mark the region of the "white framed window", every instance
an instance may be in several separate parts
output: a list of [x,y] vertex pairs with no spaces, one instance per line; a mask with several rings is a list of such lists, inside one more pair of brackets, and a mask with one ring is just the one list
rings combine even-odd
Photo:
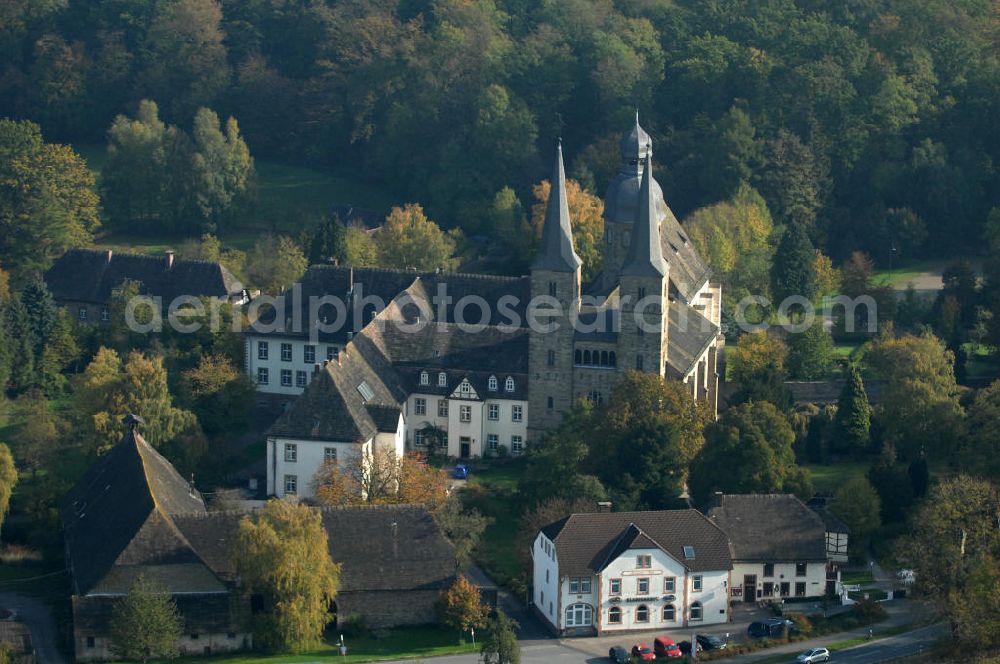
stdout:
[[448,415],[448,399],[438,399],[438,417],[446,418]]
[[471,406],[465,405],[460,405],[460,421],[464,423],[471,422]]
[[326,360],[334,360],[338,351],[336,346],[330,345],[326,347]]
[[414,433],[414,445],[419,447],[425,445],[425,435],[423,430],[416,430]]
[[665,577],[663,585],[663,592],[669,594],[673,594],[675,591],[675,577]]
[[487,447],[489,451],[494,452],[498,451],[499,443],[499,438],[497,434],[492,433],[487,435]]
[[488,380],[488,390],[494,392],[498,390],[498,381],[496,376],[490,376]]
[[331,462],[337,462],[338,458],[337,453],[337,449],[334,447],[324,447],[324,461]]
[[694,575],[692,578],[692,589],[694,592],[698,592],[702,591],[703,587],[703,577],[700,575]]
[[511,452],[515,455],[520,455],[523,451],[523,441],[521,435],[513,435],[511,438]]
[[269,381],[269,370],[266,368],[258,368],[257,373],[257,383],[260,385],[267,385]]
[[110,321],[110,309],[106,306],[102,306],[100,313],[101,321],[106,322]]
[[292,362],[292,344],[288,343],[281,343],[281,361],[286,362]]
[[621,595],[621,578],[612,578],[609,582],[609,593],[612,595]]
[[609,624],[621,624],[622,620],[622,611],[620,607],[615,606],[610,608],[608,614],[608,620]]
[[663,607],[662,614],[662,620],[665,622],[672,622],[676,620],[676,612],[675,608],[673,604],[668,604]]
[[523,421],[523,406],[519,405],[513,405],[511,413],[513,422],[519,422]]
[[88,317],[88,312],[86,307],[78,307],[78,319],[82,321],[86,321]]
[[269,360],[269,343],[266,341],[258,341],[258,360]]
[[438,372],[438,379],[437,383],[439,387],[447,387],[447,376],[445,372]]
[[505,392],[514,392],[515,388],[515,383],[512,377],[508,376],[505,381]]
[[590,626],[593,621],[593,609],[589,605],[580,603],[568,606],[566,610],[566,627],[579,627]]
[[284,460],[287,462],[293,463],[297,461],[297,445],[292,443],[286,443],[284,451]]
[[284,495],[297,495],[297,475],[284,475]]
[[414,413],[417,415],[426,415],[426,399],[422,398],[414,398]]
[[702,620],[703,615],[702,604],[696,601],[691,604],[689,611],[689,619],[693,621],[698,621]]
[[645,623],[649,622],[649,611],[647,605],[639,605],[636,610],[635,617],[635,621],[638,623]]
[[569,583],[569,590],[570,594],[579,594],[579,578],[575,577],[571,577]]
[[303,359],[305,363],[311,364],[315,363],[315,353],[316,349],[315,345],[307,345],[309,344],[303,346]]
[[487,407],[488,419],[494,421],[499,420],[499,404],[494,403],[490,403]]
[[280,373],[280,377],[281,385],[285,387],[292,387],[292,370],[282,369]]
[[651,555],[647,554],[641,554],[636,556],[636,567],[640,569],[647,569],[651,568]]
[[637,594],[642,595],[647,595],[649,592],[649,578],[645,577],[637,578]]
[[429,385],[429,375],[427,371],[422,371],[420,375],[420,385]]
[[296,371],[296,387],[304,388],[307,384],[307,372],[299,370],[300,371]]
[[591,591],[591,578],[587,577],[580,578],[580,593],[585,594],[589,594]]

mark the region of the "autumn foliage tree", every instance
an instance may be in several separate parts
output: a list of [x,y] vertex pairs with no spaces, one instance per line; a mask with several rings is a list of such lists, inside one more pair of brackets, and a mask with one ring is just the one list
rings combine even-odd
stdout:
[[424,214],[423,208],[418,204],[411,203],[401,207],[394,207],[386,218],[385,222],[374,238],[378,253],[378,259],[381,266],[402,269],[413,268],[424,271],[433,271],[440,268],[451,270],[458,266],[458,259],[454,256],[461,232],[445,232]]
[[313,479],[313,483],[316,499],[324,505],[389,504],[423,504],[432,510],[442,504],[448,497],[448,481],[447,472],[429,465],[423,455],[411,452],[399,458],[391,448],[377,448],[340,460],[327,460],[320,468]]
[[[574,180],[566,179],[566,193],[573,233],[574,247],[582,262],[582,278],[585,283],[593,280],[600,273],[603,263],[604,222],[603,216],[604,206],[601,199],[585,190]],[[545,180],[533,187],[533,192],[537,201],[532,207],[531,224],[537,237],[541,236],[546,208],[551,189],[551,181]]]
[[341,566],[330,559],[327,534],[322,524],[320,512],[304,505],[273,499],[257,512],[242,519],[231,553],[234,566],[247,592],[261,594],[269,610],[257,615],[256,642],[269,649],[293,652],[303,652],[319,644],[329,618],[328,608],[339,588]]
[[485,626],[488,610],[482,602],[481,594],[478,588],[474,585],[463,575],[459,575],[455,582],[442,596],[439,606],[441,621],[446,625],[457,629],[464,634],[475,628],[481,628]]

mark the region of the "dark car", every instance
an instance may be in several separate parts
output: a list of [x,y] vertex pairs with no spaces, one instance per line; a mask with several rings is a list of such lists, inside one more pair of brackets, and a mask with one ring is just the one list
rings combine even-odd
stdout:
[[719,650],[727,648],[727,643],[722,639],[714,635],[707,635],[697,634],[696,638],[699,650]]
[[642,643],[633,646],[631,653],[632,656],[641,661],[653,661],[656,657],[654,651],[648,644]]
[[620,646],[614,646],[609,651],[609,658],[616,664],[629,664],[630,660],[629,652],[624,648]]
[[776,638],[784,636],[786,633],[790,634],[796,631],[794,623],[788,619],[780,618],[773,618],[766,621],[759,621],[751,623],[748,628],[748,636],[755,638]]
[[457,464],[452,472],[451,476],[456,479],[467,479],[470,473],[470,468],[465,464]]
[[[678,643],[678,647],[680,651],[684,655],[690,655],[691,651],[692,645],[690,641],[685,640]],[[702,650],[699,646],[698,651]]]

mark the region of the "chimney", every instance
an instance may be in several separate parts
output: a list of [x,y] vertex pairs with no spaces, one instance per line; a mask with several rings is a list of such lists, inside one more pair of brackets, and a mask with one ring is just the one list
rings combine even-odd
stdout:
[[314,374],[318,374],[321,368],[321,364],[319,363],[315,363],[314,366]]
[[724,494],[722,491],[717,491],[713,493],[713,498],[712,502],[714,507],[721,507],[723,502]]
[[106,252],[106,262],[110,264],[113,254],[113,250],[109,248]]
[[336,359],[338,366],[342,366],[342,353],[339,349],[336,353]]
[[601,501],[597,503],[598,507],[598,513],[610,513],[612,510],[612,502],[608,501]]
[[172,269],[173,264],[175,255],[173,250],[167,250],[165,253],[166,257],[167,265],[168,270]]
[[193,471],[190,476],[189,483],[189,492],[191,496],[196,496],[195,481],[195,476]]

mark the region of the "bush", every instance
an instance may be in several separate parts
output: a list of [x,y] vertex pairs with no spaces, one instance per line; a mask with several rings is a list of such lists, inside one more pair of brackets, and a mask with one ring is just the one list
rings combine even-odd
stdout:
[[362,615],[355,613],[347,615],[338,621],[338,629],[340,633],[347,637],[358,638],[364,638],[370,636],[370,632]]
[[803,636],[809,636],[813,631],[813,625],[811,620],[806,616],[802,614],[793,614],[789,617],[793,622],[799,634]]
[[882,605],[876,601],[868,600],[861,600],[856,603],[852,610],[852,612],[862,624],[873,623],[886,619],[888,615],[886,611]]

